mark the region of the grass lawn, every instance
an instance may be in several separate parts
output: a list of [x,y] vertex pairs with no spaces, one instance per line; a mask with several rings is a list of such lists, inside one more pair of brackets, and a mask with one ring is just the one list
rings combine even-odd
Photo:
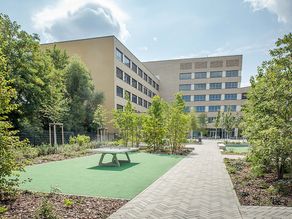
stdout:
[[[31,182],[27,182],[21,185],[21,189],[43,192],[50,192],[52,187],[60,189],[63,194],[67,194],[91,196],[102,197],[116,198],[131,199],[141,192],[183,158],[183,156],[150,154],[146,153],[130,153],[131,163],[124,163],[119,167],[99,167],[98,165],[100,154],[60,161],[52,162],[36,165],[26,167],[26,172],[21,173],[21,179],[31,178]],[[104,161],[111,161],[111,155],[106,155]],[[118,155],[118,159],[125,159],[125,155],[123,154]]]
[[232,152],[230,151],[237,153],[247,153],[249,148],[248,146],[226,146],[226,151]]

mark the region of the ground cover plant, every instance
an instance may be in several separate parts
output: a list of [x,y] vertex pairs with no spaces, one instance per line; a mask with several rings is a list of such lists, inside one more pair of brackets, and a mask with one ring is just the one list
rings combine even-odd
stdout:
[[231,177],[232,182],[237,195],[241,204],[243,205],[266,206],[287,206],[292,207],[292,174],[287,173],[283,175],[286,176],[281,180],[277,180],[277,176],[276,173],[267,173],[261,176],[254,175],[251,169],[252,167],[251,163],[241,159],[226,159],[225,157],[224,161],[227,169]]

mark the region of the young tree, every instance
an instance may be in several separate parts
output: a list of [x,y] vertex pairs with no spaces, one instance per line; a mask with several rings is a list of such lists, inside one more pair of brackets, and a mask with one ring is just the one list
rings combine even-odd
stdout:
[[197,115],[196,114],[194,110],[192,110],[189,115],[190,119],[191,134],[191,138],[193,138],[193,131],[197,130],[199,126],[198,123]]
[[190,117],[184,112],[185,106],[184,102],[182,98],[182,94],[178,93],[175,97],[175,101],[171,104],[167,121],[167,136],[169,140],[170,144],[172,148],[172,154],[176,151],[181,147],[182,143],[187,141],[186,140],[187,134],[190,129]]
[[292,157],[292,141],[291,137],[292,129],[291,117],[292,113],[292,41],[292,34],[290,33],[276,42],[276,48],[270,51],[271,60],[263,63],[256,76],[251,78],[251,88],[248,93],[248,99],[243,110],[244,114],[243,119],[244,134],[252,146],[250,156],[252,163],[253,169],[261,172],[269,169],[276,170],[278,179],[283,178],[285,168],[287,168]]
[[208,119],[206,113],[201,113],[198,118],[199,125],[199,129],[201,137],[206,134],[207,130]]
[[[97,130],[105,128],[107,117],[106,112],[103,106],[99,104],[96,109],[94,113],[94,117],[93,122],[97,127]],[[100,133],[101,139],[102,141],[102,134],[104,133]]]
[[236,118],[235,117],[232,113],[230,107],[228,107],[227,110],[227,112],[223,112],[222,115],[222,126],[226,131],[227,135],[227,139],[229,139],[230,136],[233,128],[234,128],[236,122]]
[[143,138],[146,143],[150,146],[152,147],[154,152],[163,144],[163,140],[165,136],[165,125],[164,108],[164,104],[162,100],[159,96],[154,96],[152,99],[152,104],[148,110],[143,120]]
[[217,114],[215,121],[215,127],[216,131],[215,135],[215,139],[217,139],[217,131],[220,125],[221,121],[221,111],[218,111]]
[[114,121],[115,127],[119,129],[123,142],[124,146],[128,147],[128,142],[130,142],[132,147],[134,146],[136,133],[135,132],[136,127],[134,126],[136,125],[134,120],[135,114],[135,113],[130,100],[129,97],[125,97],[127,98],[127,103],[125,106],[123,112],[122,110],[118,110],[114,111]]
[[[4,59],[0,48],[0,159],[0,201],[4,199],[9,197],[15,190],[15,189],[19,184],[19,180],[16,171],[20,171],[23,170],[23,166],[18,156],[18,151],[22,150],[26,146],[26,142],[21,142],[16,135],[17,131],[13,130],[13,127],[10,122],[7,121],[8,117],[7,116],[10,112],[16,109],[17,105],[12,102],[16,96],[16,91],[8,84],[12,83],[6,79],[9,76],[5,58]],[[0,39],[1,42],[1,36]]]

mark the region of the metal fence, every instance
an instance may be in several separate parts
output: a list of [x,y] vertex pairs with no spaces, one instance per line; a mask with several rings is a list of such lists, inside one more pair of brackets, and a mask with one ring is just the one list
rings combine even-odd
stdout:
[[[67,144],[69,143],[69,140],[71,136],[84,135],[89,136],[91,141],[99,141],[97,142],[106,141],[111,141],[115,140],[119,138],[117,134],[115,133],[106,133],[106,134],[102,136],[96,134],[98,133],[94,132],[80,132],[76,133],[72,132],[64,131],[64,143]],[[46,131],[38,132],[20,132],[19,135],[20,139],[22,140],[26,139],[29,140],[30,144],[34,146],[40,145],[43,144],[49,144],[50,142],[49,131],[45,130]],[[56,135],[58,144],[62,144],[62,133],[57,131]],[[54,142],[53,138],[53,134],[52,132],[51,138],[51,142]]]

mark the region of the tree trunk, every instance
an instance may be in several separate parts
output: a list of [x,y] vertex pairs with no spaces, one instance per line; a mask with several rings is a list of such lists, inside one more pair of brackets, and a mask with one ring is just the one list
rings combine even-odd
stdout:
[[285,165],[281,164],[277,166],[277,170],[278,180],[283,179],[284,173],[284,166]]

